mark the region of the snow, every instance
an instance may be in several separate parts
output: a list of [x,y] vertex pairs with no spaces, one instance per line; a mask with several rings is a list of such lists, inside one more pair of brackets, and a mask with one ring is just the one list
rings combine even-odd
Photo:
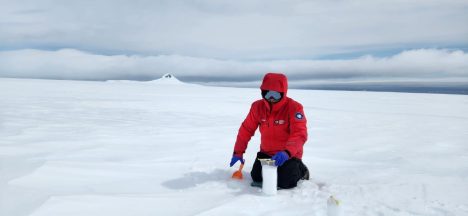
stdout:
[[183,83],[175,80],[144,82],[101,82],[5,79],[0,80],[0,216],[87,215],[113,216],[124,215],[311,215],[322,216],[327,214],[327,201],[332,194],[340,201],[341,215],[355,216],[394,215],[468,215],[468,96],[462,95],[290,90],[289,95],[303,104],[308,119],[309,140],[305,145],[304,161],[311,173],[311,180],[300,182],[297,188],[290,190],[279,190],[276,196],[264,196],[259,188],[250,187],[250,171],[259,143],[258,132],[251,142],[245,156],[244,181],[232,180],[231,175],[239,166],[228,167],[238,128],[253,101],[259,98],[259,89],[209,87]]

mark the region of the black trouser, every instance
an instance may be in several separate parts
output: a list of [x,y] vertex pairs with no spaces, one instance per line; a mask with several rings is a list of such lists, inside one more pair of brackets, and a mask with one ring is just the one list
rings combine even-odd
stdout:
[[[306,168],[300,159],[295,158],[291,158],[282,165],[277,168],[278,179],[277,180],[277,186],[284,189],[292,188],[297,186],[297,182],[304,176]],[[261,162],[257,159],[264,159],[272,157],[262,152],[258,152],[251,172],[251,176],[254,181],[259,182],[263,182],[262,175],[262,169]]]

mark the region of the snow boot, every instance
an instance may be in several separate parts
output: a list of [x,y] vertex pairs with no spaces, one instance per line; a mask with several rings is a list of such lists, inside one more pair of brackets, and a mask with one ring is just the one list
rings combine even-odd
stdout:
[[262,188],[262,182],[258,182],[254,181],[250,184],[252,187],[257,187]]
[[302,178],[300,179],[303,180],[309,180],[310,176],[309,171],[305,164],[303,164],[304,172],[304,174]]

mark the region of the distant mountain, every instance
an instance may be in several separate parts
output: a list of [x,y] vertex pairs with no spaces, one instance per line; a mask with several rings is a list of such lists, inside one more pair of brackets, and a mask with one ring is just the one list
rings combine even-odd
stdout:
[[161,84],[181,84],[184,82],[182,82],[173,75],[169,73],[166,73],[160,78],[149,82]]

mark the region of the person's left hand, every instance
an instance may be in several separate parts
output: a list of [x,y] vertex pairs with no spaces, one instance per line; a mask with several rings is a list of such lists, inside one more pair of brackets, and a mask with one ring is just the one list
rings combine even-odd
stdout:
[[275,160],[275,166],[280,166],[284,164],[289,158],[289,157],[288,153],[284,151],[281,151],[277,153],[271,158],[274,160]]

